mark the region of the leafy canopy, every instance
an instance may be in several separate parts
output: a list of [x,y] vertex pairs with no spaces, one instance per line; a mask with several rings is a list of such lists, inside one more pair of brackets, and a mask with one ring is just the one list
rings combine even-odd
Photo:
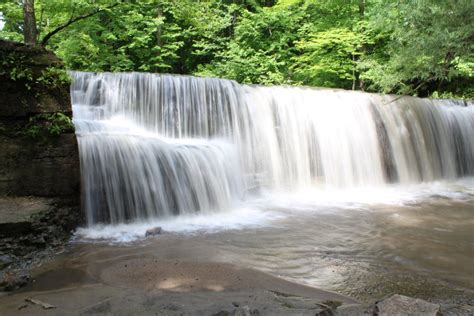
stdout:
[[[377,0],[170,0],[35,0],[35,9],[39,40],[57,28],[80,16],[94,14],[69,25],[50,38],[47,45],[61,57],[69,69],[96,71],[136,71],[161,72],[223,77],[245,83],[306,85],[358,89],[379,92],[441,97],[474,97],[473,85],[474,67],[474,2],[469,0],[446,1],[430,0],[405,1]],[[0,0],[0,9],[4,26],[0,31],[0,37],[20,41],[23,37],[22,0]]]

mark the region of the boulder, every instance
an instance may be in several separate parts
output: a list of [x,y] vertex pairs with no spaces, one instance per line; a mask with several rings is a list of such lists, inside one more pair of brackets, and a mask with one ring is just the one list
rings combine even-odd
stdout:
[[251,309],[247,306],[241,306],[243,307],[238,307],[235,309],[231,311],[225,310],[220,311],[216,313],[212,314],[212,316],[260,316],[261,314],[259,310],[257,309]]
[[29,282],[31,278],[29,272],[25,270],[10,270],[8,271],[0,272],[0,291],[12,291],[19,288],[24,286]]
[[340,316],[366,316],[373,315],[373,306],[369,306],[358,304],[347,304],[345,305],[337,306],[335,315]]
[[8,255],[0,255],[0,269],[7,267],[14,262],[14,258],[12,256]]
[[380,316],[405,315],[415,315],[434,316],[441,315],[440,310],[440,306],[420,299],[405,296],[396,294],[388,298],[383,300],[376,303],[375,308],[376,314]]
[[154,228],[147,229],[145,233],[145,237],[153,236],[161,234],[162,231],[161,227],[152,227]]

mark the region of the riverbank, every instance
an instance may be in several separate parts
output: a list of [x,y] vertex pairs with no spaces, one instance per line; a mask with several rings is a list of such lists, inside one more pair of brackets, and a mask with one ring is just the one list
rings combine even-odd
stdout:
[[288,282],[254,270],[239,268],[229,264],[193,262],[176,260],[127,259],[118,261],[109,268],[104,266],[98,274],[92,275],[80,269],[61,269],[47,272],[36,279],[37,286],[34,285],[20,292],[0,299],[0,313],[7,315],[14,314],[35,314],[42,311],[43,305],[25,304],[29,298],[55,306],[47,314],[62,315],[106,313],[117,314],[145,314],[154,312],[164,315],[172,315],[193,314],[212,315],[222,312],[231,312],[241,307],[248,306],[249,310],[270,315],[281,315],[299,313],[319,313],[342,304],[356,303],[356,301],[343,296]]
[[[19,291],[11,293],[0,298],[0,315],[43,313],[50,315],[107,313],[116,314],[141,314],[156,313],[164,315],[200,314],[205,315],[225,315],[239,309],[248,310],[250,314],[284,315],[291,314],[316,314],[343,304],[354,304],[358,301],[345,296],[294,283],[257,271],[222,262],[208,260],[218,260],[215,250],[193,242],[184,243],[178,238],[171,236],[161,236],[148,244],[138,244],[134,246],[114,246],[83,244],[74,245],[64,254],[35,271],[32,283]],[[38,304],[31,303],[30,298],[34,302],[43,302]],[[49,310],[44,307],[55,306]]]
[[69,199],[36,197],[10,197],[0,196],[0,291],[11,291],[26,285],[31,279],[30,270],[51,260],[58,254],[63,252],[69,241],[71,235],[80,219],[78,218],[79,210]]
[[71,119],[72,115],[69,88],[70,81],[63,64],[53,53],[41,47],[0,40],[0,83],[2,87],[0,98],[0,290],[11,290],[25,285],[30,280],[30,269],[54,257],[57,252],[61,252],[64,244],[68,242],[72,231],[84,221],[80,206],[80,185],[79,156],[76,137]]
[[[202,238],[185,237],[170,233],[131,244],[72,243],[64,253],[33,271],[33,282],[22,289],[8,294],[4,293],[0,298],[0,315],[24,315],[37,314],[54,315],[113,314],[204,315],[370,315],[376,312],[380,314],[377,300],[362,303],[346,296],[291,282],[270,274],[248,268],[235,263],[224,253]],[[439,306],[420,300],[410,299],[416,308],[440,309],[445,316],[469,313],[471,307],[465,304]]]

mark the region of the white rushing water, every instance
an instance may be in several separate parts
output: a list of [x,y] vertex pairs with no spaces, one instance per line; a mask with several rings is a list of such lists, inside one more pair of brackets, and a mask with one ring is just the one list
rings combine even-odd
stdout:
[[387,200],[394,199],[394,184],[401,198],[415,186],[423,186],[425,182],[456,179],[474,174],[474,106],[460,101],[438,100],[388,96],[349,91],[290,87],[268,87],[240,85],[230,80],[138,73],[89,73],[75,72],[71,89],[75,124],[80,149],[83,190],[83,202],[89,225],[108,223],[119,225],[132,222],[141,227],[158,222],[172,226],[178,214],[186,224],[200,226],[203,214],[208,214],[218,222],[231,228],[240,214],[242,225],[249,225],[256,218],[267,218],[265,214],[252,212],[262,200],[271,201],[272,192],[277,192],[275,203],[290,192],[312,196],[311,201],[331,202],[341,200],[357,201],[364,194],[377,197],[376,202],[384,202],[382,191],[388,194]]

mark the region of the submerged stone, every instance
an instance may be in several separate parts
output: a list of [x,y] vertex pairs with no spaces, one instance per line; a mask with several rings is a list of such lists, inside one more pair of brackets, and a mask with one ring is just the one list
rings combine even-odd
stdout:
[[14,260],[11,256],[7,255],[0,255],[0,269],[3,269],[4,267],[8,267]]
[[153,236],[161,234],[162,230],[161,227],[156,227],[148,229],[145,233],[145,237]]
[[374,306],[369,306],[358,304],[345,304],[347,305],[342,305],[337,307],[335,315],[340,316],[362,316],[373,315]]
[[435,304],[419,299],[396,294],[388,298],[376,303],[376,311],[377,315],[381,316],[400,315],[423,315],[427,316],[434,315],[432,316],[441,315],[440,310],[440,306],[437,304]]

